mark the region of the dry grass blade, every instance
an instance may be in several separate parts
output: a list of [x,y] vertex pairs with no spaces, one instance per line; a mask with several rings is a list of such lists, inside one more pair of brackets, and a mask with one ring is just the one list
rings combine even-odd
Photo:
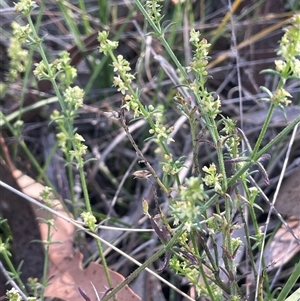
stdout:
[[[254,35],[250,38],[242,42],[237,45],[237,50],[243,49],[244,47],[249,46],[263,38],[267,36],[278,29],[282,28],[292,20],[292,17],[288,18],[271,26]],[[214,67],[220,63],[224,61],[231,56],[232,52],[232,50],[230,50],[220,55],[214,60],[212,62],[208,64],[207,68],[210,69]]]

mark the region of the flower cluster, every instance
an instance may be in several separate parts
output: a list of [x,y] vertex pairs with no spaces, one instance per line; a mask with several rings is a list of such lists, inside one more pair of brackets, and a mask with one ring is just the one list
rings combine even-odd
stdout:
[[27,26],[20,26],[18,23],[14,22],[11,24],[12,28],[12,36],[10,39],[10,45],[8,48],[8,55],[10,59],[10,65],[8,78],[11,82],[17,79],[20,73],[22,73],[26,71],[28,60],[28,51],[22,48],[22,42],[26,41],[27,37],[30,33],[30,28]]
[[[198,296],[206,297],[208,294],[206,287],[203,285],[201,281],[198,281],[199,277],[200,277],[199,272],[199,267],[186,258],[174,255],[170,260],[169,264],[172,269],[177,273],[175,274],[183,275],[188,278],[195,287]],[[213,283],[210,284],[210,288],[214,293],[214,300],[217,301],[223,301],[224,299],[223,292],[220,288],[220,287]]]
[[285,90],[284,88],[281,88],[276,90],[271,99],[271,103],[272,102],[277,105],[284,104],[286,106],[288,106],[291,102],[291,100],[287,98],[291,98],[292,97],[290,93]]
[[164,156],[166,160],[165,162],[161,162],[163,172],[169,175],[177,175],[183,167],[183,157],[180,158],[175,161],[174,162],[171,155],[164,154],[166,155]]
[[57,78],[60,83],[62,83],[67,87],[71,85],[76,77],[77,77],[77,70],[70,64],[71,62],[70,53],[66,51],[62,51],[59,56],[57,67],[58,72],[58,76]]
[[193,71],[195,74],[195,80],[190,85],[190,87],[198,99],[198,104],[200,107],[202,113],[209,116],[214,119],[220,112],[221,103],[219,97],[215,99],[211,92],[210,94],[205,87],[206,82],[208,73],[207,74],[208,54],[210,45],[205,38],[200,40],[200,32],[192,29],[190,33],[190,40],[191,44],[195,46],[195,52],[192,60],[189,67],[187,67],[187,71],[189,72]]
[[173,205],[171,206],[172,210],[172,214],[174,217],[174,223],[176,226],[180,222],[184,222],[184,229],[188,232],[195,228],[201,228],[199,223],[204,209],[203,203],[207,198],[203,185],[200,178],[196,177],[190,177],[181,188],[179,197]]
[[235,133],[236,125],[236,120],[230,119],[232,118],[226,117],[228,118],[224,118],[223,117],[222,122],[224,126],[223,131],[228,135],[234,134]]
[[52,113],[51,118],[53,121],[54,119],[61,129],[66,127],[66,122],[69,121],[73,121],[76,115],[77,110],[83,106],[84,91],[80,88],[77,86],[73,87],[68,87],[65,91],[63,96],[64,105],[66,106],[65,111],[64,113],[61,113],[56,110]]
[[222,193],[222,187],[220,181],[222,178],[223,177],[222,174],[217,173],[217,171],[216,167],[214,163],[211,163],[209,167],[205,166],[202,168],[205,173],[206,173],[205,177],[203,179],[204,182],[207,186],[214,187],[214,190],[219,193]]
[[118,47],[118,42],[109,40],[108,37],[110,32],[104,31],[98,33],[98,41],[100,42],[100,46],[99,51],[100,53],[104,53],[104,55],[106,55],[110,52]]
[[92,231],[95,231],[96,227],[96,218],[91,214],[93,213],[87,212],[82,212],[81,214],[81,218],[82,218],[85,225],[86,226]]
[[222,119],[222,124],[223,122],[224,127],[221,132],[225,132],[226,135],[222,136],[220,136],[220,140],[222,141],[222,145],[226,145],[226,148],[230,157],[234,158],[238,155],[238,151],[240,143],[242,139],[238,133],[237,134],[236,125],[236,121],[231,119],[228,117]]
[[64,83],[65,86],[69,86],[77,75],[77,72],[75,68],[70,65],[70,56],[68,52],[64,51],[60,54],[60,58],[51,63],[50,64],[44,61],[40,61],[40,62],[35,64],[36,68],[33,72],[36,77],[40,80],[46,79],[49,80],[53,80],[57,78],[59,74],[60,76],[60,81]]
[[73,87],[69,87],[65,90],[64,97],[64,101],[69,104],[69,109],[76,111],[77,110],[83,106],[83,102],[84,92],[82,89],[77,86]]
[[36,68],[35,69],[33,72],[34,75],[40,80],[53,78],[53,73],[57,70],[55,64],[49,64],[51,72],[49,72],[49,68],[48,70],[46,63],[43,61],[38,62],[40,63],[35,63]]
[[15,4],[15,10],[16,12],[20,12],[26,16],[30,15],[31,11],[37,6],[35,1],[29,0],[22,0]]
[[125,93],[129,90],[132,92],[131,86],[132,82],[136,77],[130,73],[131,69],[128,61],[124,59],[123,55],[118,55],[116,58],[113,54],[112,51],[118,47],[118,42],[115,42],[108,39],[109,32],[103,31],[98,33],[98,40],[100,43],[99,51],[104,53],[105,55],[110,54],[112,58],[113,62],[112,64],[114,69],[113,69],[116,74],[113,80],[113,86],[117,87],[117,91],[121,92],[121,94],[125,95],[123,108],[134,111],[134,116],[137,117],[141,114],[139,101],[138,101],[133,93],[129,95]]
[[123,55],[118,55],[116,59],[115,59],[113,63],[114,71],[117,75],[114,78],[113,86],[118,87],[118,91],[119,91],[124,95],[126,94],[125,93],[129,88],[132,82],[135,78],[134,74],[129,73],[131,69],[128,61],[124,59]]
[[155,128],[150,129],[149,132],[149,133],[153,135],[154,133],[158,140],[160,140],[165,139],[168,145],[170,142],[174,142],[174,140],[170,135],[173,129],[173,127],[171,127],[167,129],[161,122],[157,120],[155,124]]
[[123,99],[123,103],[122,108],[127,110],[129,111],[133,111],[134,115],[134,118],[138,117],[143,114],[142,113],[138,99],[133,95],[131,95],[127,94]]
[[41,193],[40,192],[40,197],[41,197],[44,203],[49,205],[51,204],[51,200],[53,196],[52,193],[53,191],[51,187],[45,186]]
[[[122,108],[134,112],[134,118],[140,117],[142,116],[147,119],[151,127],[149,131],[160,144],[168,143],[175,141],[169,136],[173,129],[171,127],[167,129],[162,123],[162,119],[163,115],[159,109],[155,109],[151,104],[147,107],[142,104],[139,99],[139,95],[138,91],[134,91],[132,87],[132,83],[136,76],[130,73],[131,69],[129,63],[122,55],[114,56],[113,51],[118,45],[116,42],[113,42],[108,39],[108,32],[103,31],[98,33],[98,40],[100,43],[100,51],[111,56],[113,63],[113,70],[116,75],[114,77],[113,84],[120,93],[124,95]],[[173,174],[178,173],[178,162],[176,164],[177,171],[174,170],[174,163],[171,171],[169,168],[169,174]]]
[[[67,132],[62,130],[62,131],[57,134],[58,142],[59,145],[64,152],[68,152],[68,154],[77,159],[77,167],[82,167],[84,163],[81,158],[86,154],[87,148],[87,146],[83,143],[85,140],[82,136],[77,133],[72,137],[70,137],[67,133]],[[68,150],[68,142],[69,142],[73,145],[73,149],[72,150]]]
[[84,144],[83,143],[85,140],[82,136],[77,133],[74,136],[73,143],[74,141],[74,150],[70,150],[69,153],[70,155],[75,157],[79,162],[79,158],[80,158],[86,154],[87,146]]
[[22,298],[19,293],[15,288],[13,288],[11,289],[6,292],[6,296],[9,301],[21,301],[22,299]]
[[146,8],[149,15],[152,20],[157,24],[159,24],[163,17],[161,14],[161,11],[162,7],[159,3],[164,1],[162,0],[152,0],[150,1],[146,1]]
[[221,106],[221,102],[219,96],[215,99],[212,93],[209,92],[205,90],[201,94],[201,99],[199,103],[200,104],[201,112],[206,115],[210,116],[211,118],[215,119],[217,115],[221,112],[220,108]]
[[285,33],[281,39],[280,44],[279,50],[278,50],[277,54],[282,56],[283,60],[279,60],[275,61],[276,69],[280,74],[282,78],[287,78],[291,76],[294,77],[300,77],[300,61],[298,57],[300,56],[300,15],[296,15],[293,19],[290,26],[285,29]]
[[16,137],[17,137],[21,138],[22,136],[22,132],[24,125],[24,121],[22,120],[17,120],[13,125],[13,126],[15,130]]
[[186,260],[180,260],[177,256],[173,256],[170,260],[170,265],[175,272],[176,274],[183,275],[189,279],[190,281],[194,282],[196,281],[194,280],[199,278],[199,273],[198,269]]
[[28,24],[24,26],[19,25],[17,22],[13,22],[11,25],[13,30],[13,35],[20,43],[24,43],[28,41],[27,40],[32,31],[29,25],[30,24]]
[[192,29],[190,33],[190,41],[193,46],[195,46],[195,52],[192,61],[190,65],[191,66],[186,69],[189,71],[193,70],[197,74],[201,75],[205,81],[208,74],[206,69],[208,62],[208,56],[210,45],[204,38],[200,40],[200,32],[195,30],[196,29]]
[[6,253],[8,256],[11,256],[11,253],[9,251],[9,246],[10,248],[8,241],[8,240],[4,243],[3,244],[2,240],[0,240],[0,254]]

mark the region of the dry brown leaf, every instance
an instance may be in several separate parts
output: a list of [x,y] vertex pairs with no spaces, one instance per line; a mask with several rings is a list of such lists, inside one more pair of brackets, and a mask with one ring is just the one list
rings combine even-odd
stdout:
[[[271,245],[267,246],[264,252],[265,263],[271,266],[267,269],[274,269],[279,267],[285,264],[293,257],[300,252],[300,246],[291,234],[287,229],[285,225],[282,225],[280,229],[277,232],[272,240]],[[286,220],[287,223],[299,238],[300,236],[300,221],[294,218],[290,218]]]
[[[48,273],[49,283],[45,292],[45,296],[50,297],[55,297],[66,300],[79,301],[84,301],[83,297],[79,294],[78,286],[88,295],[91,300],[97,300],[94,290],[91,284],[92,282],[100,297],[109,287],[105,275],[103,266],[96,263],[91,263],[86,269],[82,269],[82,254],[73,250],[73,245],[75,226],[64,219],[50,214],[44,210],[40,210],[38,206],[32,204],[35,214],[39,219],[39,226],[42,240],[47,242],[48,232],[48,225],[42,222],[41,219],[49,219],[49,217],[54,220],[54,227],[50,228],[51,241],[56,243],[51,244],[49,248],[49,266]],[[44,190],[44,186],[34,181],[34,180],[15,168],[10,159],[6,150],[6,159],[11,170],[13,176],[23,192],[27,195],[33,198],[41,201],[40,193]],[[124,301],[129,301],[142,300],[126,285],[117,296],[117,300]],[[59,200],[55,199],[52,202],[52,208],[56,211],[68,218],[72,218],[71,214],[66,213],[63,206]],[[124,277],[116,272],[109,270],[113,286],[115,287],[124,280]]]
[[[109,289],[103,266],[92,262],[86,269],[82,269],[82,260],[83,254],[77,253],[71,257],[65,257],[60,266],[52,266],[49,272],[49,275],[53,274],[49,281],[50,285],[46,289],[45,296],[57,297],[65,300],[80,301],[84,301],[78,290],[78,286],[88,295],[91,300],[96,300],[96,296],[92,284],[95,286],[100,298]],[[134,294],[130,288],[126,285],[116,296],[117,301],[141,300],[138,296]],[[123,281],[124,277],[117,273],[112,271],[110,271],[113,287],[115,287]]]
[[[51,244],[49,252],[49,256],[52,261],[59,261],[59,258],[63,258],[63,256],[69,256],[74,253],[73,246],[73,236],[75,229],[74,225],[70,223],[59,217],[54,216],[50,214],[50,218],[54,219],[55,228],[51,226],[51,230],[50,234],[52,238],[52,241],[59,242],[61,243],[57,244]],[[12,173],[24,193],[32,198],[36,199],[41,201],[40,193],[44,190],[44,186],[36,182],[31,178],[24,174],[20,171],[15,169]],[[72,214],[67,214],[64,208],[59,200],[53,198],[51,206],[55,211],[68,218],[72,218]],[[45,210],[41,210],[38,206],[32,204],[36,217],[40,219],[47,219],[48,214]],[[48,225],[40,221],[39,224],[42,240],[46,242],[48,235]]]
[[275,204],[275,209],[282,214],[290,215],[295,217],[296,218],[300,219],[300,167],[298,167],[293,173],[284,180],[278,194],[277,200]]
[[[55,297],[66,300],[78,301],[82,301],[83,299],[78,290],[78,286],[88,295],[91,300],[97,300],[94,290],[91,284],[92,282],[100,296],[107,290],[109,286],[105,275],[103,266],[92,262],[86,269],[82,269],[82,262],[83,254],[74,252],[73,245],[73,236],[75,229],[72,224],[61,218],[52,216],[54,220],[55,228],[51,227],[50,235],[52,241],[60,243],[51,244],[49,250],[50,267],[48,271],[48,276],[50,280],[45,292],[45,296],[51,297]],[[36,199],[40,199],[39,195],[42,191],[44,187],[29,177],[17,170],[13,170],[13,174],[17,179],[18,183],[26,194]],[[120,291],[117,298],[121,301],[136,300],[141,299],[127,286]],[[114,287],[121,283],[125,279],[122,275],[110,270],[111,281]],[[61,214],[67,217],[72,217],[65,212],[63,207],[59,200],[53,200],[53,208]],[[48,233],[48,226],[43,223],[39,223],[42,239],[46,241]],[[36,216],[45,219],[47,213],[43,210],[36,210]]]

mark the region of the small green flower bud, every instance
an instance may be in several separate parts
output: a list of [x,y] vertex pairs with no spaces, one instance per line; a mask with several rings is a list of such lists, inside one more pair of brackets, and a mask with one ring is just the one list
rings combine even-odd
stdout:
[[14,288],[10,289],[10,290],[6,292],[6,296],[9,301],[21,301],[22,299],[22,298],[19,293],[15,288]]
[[96,218],[91,214],[93,213],[87,212],[83,212],[82,211],[81,216],[86,227],[87,226],[90,230],[94,231],[96,227]]
[[26,16],[30,14],[33,8],[35,8],[37,6],[35,1],[29,0],[21,0],[21,1],[17,3],[13,3],[15,4],[15,10],[16,12],[20,12],[24,14]]
[[50,187],[45,186],[43,190],[40,194],[40,197],[46,202],[48,200],[50,200],[52,192],[52,188]]

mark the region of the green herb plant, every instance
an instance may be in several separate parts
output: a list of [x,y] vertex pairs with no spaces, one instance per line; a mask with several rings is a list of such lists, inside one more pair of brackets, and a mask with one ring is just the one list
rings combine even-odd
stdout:
[[[161,229],[149,214],[147,203],[143,205],[145,213],[151,220],[153,227],[170,252],[170,237],[178,236],[176,243],[171,247],[172,255],[168,263],[175,273],[186,277],[196,289],[198,297],[207,297],[211,300],[247,300],[240,287],[234,260],[243,242],[240,238],[233,238],[232,232],[243,227],[248,246],[254,241],[254,248],[262,251],[263,234],[258,226],[254,209],[259,206],[254,202],[260,192],[255,185],[249,183],[250,169],[256,165],[266,184],[269,183],[268,175],[261,162],[271,158],[267,152],[300,122],[300,116],[294,120],[271,141],[262,148],[262,142],[274,111],[277,106],[282,109],[290,103],[291,95],[284,89],[287,79],[300,78],[299,66],[300,42],[300,16],[294,17],[281,40],[278,53],[283,59],[275,62],[276,70],[264,70],[277,75],[280,79],[277,89],[273,92],[262,86],[262,90],[269,96],[263,100],[270,103],[268,114],[253,150],[242,130],[237,127],[235,121],[222,116],[220,98],[206,89],[208,56],[210,45],[194,28],[190,32],[190,42],[194,49],[194,54],[190,65],[185,68],[180,63],[165,39],[165,33],[169,26],[163,27],[160,1],[147,1],[145,7],[139,0],[134,1],[152,28],[152,34],[159,39],[184,80],[182,84],[191,94],[190,100],[178,92],[174,100],[189,123],[193,146],[193,174],[180,183],[179,172],[183,168],[182,157],[176,160],[172,156],[169,146],[174,140],[171,136],[172,128],[165,128],[163,114],[151,105],[145,106],[140,100],[140,91],[132,87],[134,77],[128,63],[121,55],[115,56],[114,51],[119,44],[108,39],[109,33],[105,31],[99,32],[100,52],[110,56],[115,74],[113,85],[123,94],[123,104],[119,113],[119,118],[136,152],[142,159],[148,170],[147,177],[151,174],[159,187],[169,198],[169,218],[157,207],[163,223]],[[124,116],[126,111],[132,111],[134,119],[144,118],[150,126],[149,137],[157,146],[162,159],[161,163],[163,176],[161,181],[153,168],[143,155],[128,130]],[[197,137],[199,124],[201,131],[206,130],[210,133],[209,144],[213,146],[217,154],[217,160],[208,166],[202,166],[199,160],[198,147],[199,142],[206,142]],[[255,279],[262,282],[268,280],[257,271],[252,248],[247,249]],[[248,207],[255,230],[255,235],[250,237],[244,214],[244,207]],[[220,232],[222,236],[221,252],[217,247],[215,237]],[[235,223],[234,218],[237,211],[241,214],[244,223]],[[228,176],[225,167],[226,163],[231,165],[232,175]],[[102,300],[107,301],[117,291],[117,287]],[[216,212],[209,216],[208,209],[212,205],[216,207]],[[241,150],[241,140],[243,139],[247,147],[246,153]],[[213,253],[207,245],[207,235],[212,243]],[[226,274],[226,282],[219,277],[221,270]],[[176,182],[176,188],[170,186],[170,178]],[[242,186],[243,194],[241,195],[238,186]],[[222,257],[223,265],[219,261]],[[258,294],[262,298],[263,292]],[[224,202],[224,207],[220,206]]]
[[[83,103],[84,91],[77,86],[72,86],[73,81],[77,74],[76,69],[70,65],[70,60],[69,53],[65,52],[61,53],[59,58],[52,62],[49,62],[43,47],[43,38],[39,37],[31,15],[33,10],[38,7],[34,1],[28,0],[24,0],[15,4],[15,10],[23,15],[27,19],[27,24],[23,26],[14,24],[14,41],[21,43],[26,43],[35,48],[40,54],[43,60],[37,63],[33,72],[37,79],[50,81],[52,85],[61,108],[61,111],[54,111],[51,117],[52,122],[56,123],[58,130],[57,138],[59,146],[63,152],[66,162],[69,167],[69,179],[71,186],[73,182],[73,172],[74,168],[79,172],[84,198],[86,211],[82,212],[81,216],[86,227],[91,231],[95,233],[96,225],[95,226],[96,219],[93,215],[90,203],[84,171],[84,164],[86,163],[83,158],[86,153],[87,147],[84,143],[84,138],[75,131],[74,124],[74,119],[76,118],[78,109],[82,107]],[[1,117],[11,131],[16,137],[20,137],[22,122],[18,121],[12,126],[6,119],[1,111]],[[101,245],[98,239],[97,244],[98,249],[109,285],[112,286],[110,276]],[[15,56],[11,55],[12,61],[17,66],[21,65],[12,60],[20,55],[20,47],[16,47],[14,42],[11,51],[15,51]],[[46,257],[45,264],[47,265],[48,261],[48,247],[51,242],[50,236],[46,244]],[[1,243],[1,250],[3,254],[9,254],[5,247],[5,243]],[[12,70],[16,71],[10,75],[16,77],[16,73],[23,71],[12,66]],[[49,196],[48,189],[46,187],[45,195]],[[45,221],[50,226],[54,226],[51,222]],[[42,172],[37,162],[35,166]],[[46,282],[45,275],[43,283],[45,288]],[[29,156],[33,162],[36,162],[32,156]],[[46,273],[48,267],[45,266],[44,272]],[[26,145],[23,144],[25,151],[27,150]],[[21,288],[25,287],[22,283]],[[74,200],[74,194],[71,199]],[[7,260],[8,264],[11,261]]]
[[[268,281],[267,276],[256,268],[253,249],[262,251],[263,236],[256,219],[255,210],[258,206],[255,202],[259,192],[258,188],[249,181],[253,167],[257,167],[265,183],[269,182],[268,175],[261,162],[270,158],[268,152],[292,130],[300,121],[300,116],[287,125],[275,138],[262,147],[262,142],[268,128],[274,109],[278,107],[283,108],[290,103],[291,96],[285,89],[286,81],[292,78],[300,79],[300,16],[295,16],[281,39],[278,54],[283,58],[275,62],[275,70],[264,70],[278,76],[280,80],[274,92],[262,87],[268,96],[263,100],[268,102],[270,106],[267,116],[256,143],[252,149],[243,131],[236,126],[236,122],[222,115],[220,98],[214,93],[208,91],[206,86],[210,44],[198,31],[191,29],[189,42],[193,48],[193,56],[189,66],[182,66],[165,38],[165,33],[173,24],[162,23],[161,1],[147,1],[145,6],[138,0],[134,1],[153,30],[151,34],[160,40],[172,62],[183,80],[181,86],[190,94],[189,98],[182,94],[180,88],[174,97],[174,102],[188,123],[192,139],[193,157],[193,170],[190,176],[181,181],[179,175],[184,166],[184,157],[173,158],[170,145],[176,140],[172,135],[173,127],[166,127],[163,108],[154,104],[144,105],[140,99],[141,90],[133,85],[135,78],[128,61],[121,55],[114,55],[119,43],[109,39],[109,32],[103,31],[98,33],[99,52],[110,58],[114,74],[113,85],[123,96],[122,106],[116,116],[127,134],[128,138],[147,170],[140,178],[152,176],[154,180],[153,189],[158,190],[165,194],[169,202],[169,209],[166,213],[160,208],[156,197],[156,208],[162,222],[158,222],[149,214],[147,201],[143,202],[144,212],[150,219],[152,227],[159,236],[163,244],[162,248],[146,261],[117,287],[113,288],[100,241],[96,239],[98,249],[108,282],[112,289],[101,301],[110,300],[119,290],[131,281],[150,264],[166,253],[164,268],[168,266],[177,274],[185,276],[196,290],[197,297],[208,297],[211,301],[228,300],[247,300],[240,287],[235,259],[243,243],[242,238],[234,238],[232,232],[243,228],[247,244],[247,252],[256,281]],[[85,210],[81,215],[85,225],[90,232],[96,234],[96,219],[93,214],[88,194],[84,171],[87,147],[83,137],[77,133],[73,125],[79,109],[83,106],[84,91],[77,86],[72,86],[77,70],[70,66],[70,59],[68,53],[64,51],[54,62],[49,62],[43,47],[43,40],[37,33],[31,17],[32,10],[37,7],[34,1],[22,0],[15,5],[15,9],[27,18],[27,26],[14,26],[14,33],[18,41],[26,42],[37,49],[43,59],[35,66],[34,75],[40,80],[47,80],[51,82],[60,106],[60,111],[55,111],[51,117],[58,129],[57,140],[69,167],[69,178],[72,184],[74,167],[79,172],[85,203]],[[129,111],[134,120],[142,117],[149,125],[149,140],[156,144],[158,153],[161,158],[161,169],[163,176],[159,176],[130,134],[125,116]],[[199,143],[208,143],[217,153],[216,159],[207,166],[201,166],[201,156],[198,152]],[[244,214],[245,207],[248,208],[256,235],[250,236]],[[222,247],[217,249],[216,234],[222,236]],[[240,213],[243,223],[235,223],[236,212]],[[7,121],[12,133],[16,133],[17,123],[14,127]],[[20,300],[15,298],[12,290],[7,297],[11,300]],[[209,139],[203,139],[201,134],[205,131],[209,133]],[[85,30],[88,32],[88,19],[84,18]],[[211,206],[215,208],[213,215],[208,213]],[[242,140],[247,147],[245,152],[241,147]],[[220,272],[227,276],[221,280]],[[230,168],[230,174],[226,168],[226,163]],[[209,240],[212,248],[206,244]],[[45,275],[43,285],[46,286]],[[51,243],[51,237],[47,243]]]

